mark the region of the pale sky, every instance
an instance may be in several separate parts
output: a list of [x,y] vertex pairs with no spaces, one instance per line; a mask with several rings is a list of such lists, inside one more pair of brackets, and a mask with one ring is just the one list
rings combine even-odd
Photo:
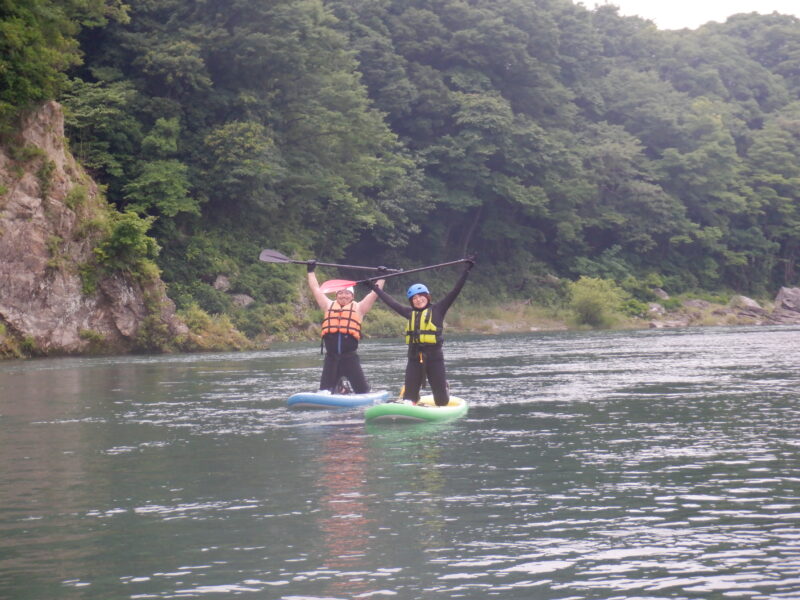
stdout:
[[709,21],[723,22],[732,14],[756,12],[760,14],[769,14],[776,12],[789,15],[800,16],[800,0],[608,0],[584,0],[580,2],[591,10],[595,5],[612,4],[619,7],[619,13],[624,16],[639,16],[654,22],[659,29],[673,29],[688,28],[693,29]]

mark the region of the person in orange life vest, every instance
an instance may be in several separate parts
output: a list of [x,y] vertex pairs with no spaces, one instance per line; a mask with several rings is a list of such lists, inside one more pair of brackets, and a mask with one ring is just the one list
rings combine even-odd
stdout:
[[[421,283],[413,284],[408,288],[407,297],[410,306],[400,303],[380,288],[367,282],[368,286],[394,311],[408,319],[406,330],[406,342],[408,346],[408,356],[403,393],[403,400],[409,400],[415,404],[419,401],[421,387],[426,376],[429,383],[437,406],[446,406],[449,402],[449,393],[447,383],[444,357],[442,349],[444,316],[462,289],[471,269],[475,263],[475,257],[471,256],[466,259],[466,268],[451,290],[442,299],[435,303],[431,303],[431,296],[427,287]],[[378,273],[382,274],[386,270],[379,267]]]
[[[362,369],[357,351],[359,341],[361,337],[361,326],[363,318],[370,310],[377,298],[375,292],[370,292],[359,302],[354,302],[354,291],[352,287],[336,292],[336,299],[332,302],[321,290],[315,273],[316,261],[311,260],[307,265],[309,287],[318,305],[325,313],[322,325],[322,339],[325,350],[325,355],[319,387],[320,391],[328,390],[334,393],[341,377],[347,377],[354,393],[367,393],[370,389]],[[382,288],[385,280],[377,281],[377,288]]]

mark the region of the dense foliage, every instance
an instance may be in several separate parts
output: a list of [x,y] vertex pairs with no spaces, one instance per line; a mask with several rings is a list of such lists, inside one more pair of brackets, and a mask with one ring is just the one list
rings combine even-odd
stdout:
[[0,0],[0,132],[9,131],[21,109],[25,109],[40,101],[53,99],[61,90],[66,81],[65,70],[80,63],[80,48],[75,36],[82,26],[101,26],[107,24],[109,18],[126,21],[125,7],[117,0]]
[[[121,210],[157,218],[151,231],[162,250],[158,263],[178,305],[231,314],[238,326],[252,334],[264,329],[275,306],[291,301],[301,271],[296,268],[258,264],[256,258],[263,247],[302,257],[407,267],[479,253],[476,283],[502,297],[545,298],[544,276],[602,278],[643,290],[655,276],[669,292],[726,288],[756,295],[798,283],[797,261],[800,245],[800,20],[790,16],[744,14],[691,31],[659,31],[647,20],[621,17],[611,4],[591,10],[566,0],[127,0],[126,19],[89,19],[65,12],[64,18],[84,27],[77,40],[85,58],[63,90],[73,151],[107,187],[110,200]],[[44,60],[54,73],[75,63],[76,51],[60,27],[38,33],[48,50],[35,61],[20,53],[10,72],[22,73]],[[21,27],[20,16],[47,1],[1,0],[3,29]],[[28,100],[53,91],[33,74]],[[230,292],[249,295],[257,301],[244,310],[233,305]],[[212,285],[219,274],[229,277],[228,294]],[[67,44],[59,65],[47,54]],[[109,3],[73,1],[66,6],[105,6]],[[0,100],[15,105],[15,96],[6,94]]]

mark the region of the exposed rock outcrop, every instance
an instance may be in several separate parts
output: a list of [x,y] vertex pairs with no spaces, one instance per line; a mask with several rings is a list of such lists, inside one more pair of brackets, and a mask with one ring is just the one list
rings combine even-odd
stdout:
[[775,300],[775,308],[769,317],[771,322],[778,324],[800,324],[800,288],[788,288],[784,287],[779,290]]
[[102,238],[102,232],[91,223],[108,208],[97,186],[76,162],[65,146],[62,110],[56,102],[49,102],[26,118],[16,140],[0,149],[0,353],[12,354],[15,347],[34,354],[67,354],[91,351],[122,352],[138,349],[154,350],[146,345],[141,349],[143,327],[157,330],[164,339],[176,340],[188,334],[188,329],[175,315],[174,304],[166,297],[163,283],[157,278],[138,278],[122,271],[103,273],[93,286],[86,286],[87,269],[93,264],[93,249]]
[[773,325],[778,324],[793,325],[800,324],[800,288],[781,288],[776,297],[773,310],[769,310],[763,307],[756,301],[745,296],[734,296],[726,306],[714,306],[708,301],[696,299],[686,300],[680,310],[672,313],[666,313],[656,310],[651,304],[650,313],[662,317],[649,323],[651,328],[685,327],[708,324],[709,318],[717,324],[742,325],[746,324],[761,325]]

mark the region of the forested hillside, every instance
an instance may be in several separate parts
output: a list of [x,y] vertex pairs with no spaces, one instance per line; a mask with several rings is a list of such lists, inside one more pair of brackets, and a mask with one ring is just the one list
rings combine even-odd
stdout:
[[[298,257],[408,267],[479,254],[474,286],[502,298],[546,300],[541,283],[547,274],[574,280],[583,275],[613,280],[645,299],[649,286],[658,283],[670,292],[725,289],[759,295],[798,283],[797,256],[800,249],[800,20],[787,16],[742,15],[692,31],[658,31],[651,22],[619,16],[613,5],[590,10],[567,0],[139,0],[54,3],[47,0],[8,0],[2,16],[5,50],[15,40],[7,34],[41,24],[42,14],[21,7],[59,8],[59,28],[43,27],[42,49],[62,48],[33,64],[36,45],[20,43],[0,74],[9,90],[0,96],[0,117],[53,94],[65,105],[70,146],[119,210],[156,218],[149,233],[159,242],[162,277],[178,307],[198,306],[210,313],[229,313],[238,327],[253,338],[290,313],[303,274],[299,268],[258,263],[258,250],[271,247]],[[233,303],[231,292],[255,299],[246,309]],[[213,287],[220,274],[231,282],[227,292]],[[19,81],[45,82],[19,90]]]

